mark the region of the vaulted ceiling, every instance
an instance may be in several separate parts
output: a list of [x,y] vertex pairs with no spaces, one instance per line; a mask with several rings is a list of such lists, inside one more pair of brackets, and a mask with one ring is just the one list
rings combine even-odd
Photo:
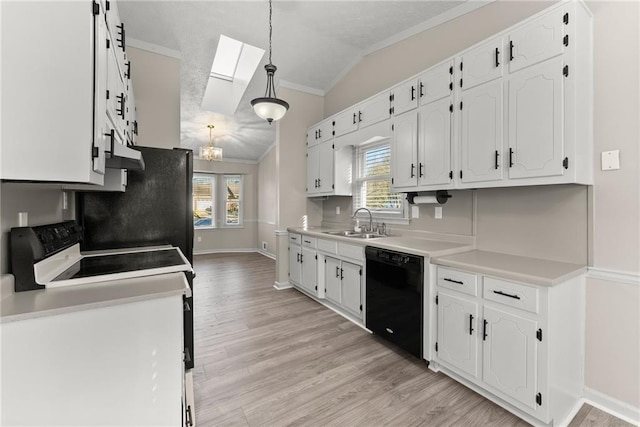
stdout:
[[[216,126],[214,133],[214,144],[223,148],[225,158],[256,160],[275,142],[275,127],[258,118],[250,107],[250,99],[264,95],[266,78],[263,67],[268,61],[268,18],[269,8],[267,0],[205,1],[127,1],[118,2],[120,17],[127,26],[127,37],[180,52],[181,61],[181,146],[195,150],[208,142],[209,132],[205,125],[212,123]],[[274,0],[273,5],[273,62],[278,68],[276,80],[325,93],[354,65],[365,55],[423,27],[427,21],[456,16],[469,8],[470,3],[463,1],[376,1],[310,1],[304,0],[286,1]],[[222,34],[266,50],[265,55],[246,91],[235,114],[227,116],[201,110],[200,106],[208,80],[219,37]]]

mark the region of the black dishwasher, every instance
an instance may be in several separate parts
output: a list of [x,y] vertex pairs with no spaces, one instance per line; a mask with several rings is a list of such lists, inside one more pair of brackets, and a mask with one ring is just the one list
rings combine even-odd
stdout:
[[417,357],[422,358],[423,291],[424,271],[424,262],[423,257],[367,246],[365,250],[366,258],[366,326],[369,330],[395,344]]

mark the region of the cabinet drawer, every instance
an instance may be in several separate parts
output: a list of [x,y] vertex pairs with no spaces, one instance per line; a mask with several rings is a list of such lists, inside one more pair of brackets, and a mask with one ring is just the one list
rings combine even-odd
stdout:
[[502,304],[532,312],[538,314],[538,290],[537,288],[505,281],[489,277],[484,277],[484,281],[483,298],[487,300],[498,302]]
[[318,239],[317,242],[317,249],[328,253],[337,254],[337,241],[332,241],[320,239]]
[[350,258],[355,260],[364,261],[364,251],[363,247],[341,243],[338,243],[338,254],[342,256]]
[[299,234],[290,233],[289,236],[289,241],[291,245],[291,243],[300,245],[301,243],[301,235]]
[[309,247],[316,248],[316,244],[317,240],[316,238],[303,235],[302,238],[302,245],[305,246]]
[[437,280],[438,286],[475,296],[477,295],[477,277],[475,274],[451,269],[443,267],[438,267]]

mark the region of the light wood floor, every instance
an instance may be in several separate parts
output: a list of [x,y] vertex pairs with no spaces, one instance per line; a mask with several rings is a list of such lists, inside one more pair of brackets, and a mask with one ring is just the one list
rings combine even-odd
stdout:
[[[196,404],[196,420],[199,426],[283,426],[287,425],[386,426],[442,425],[523,426],[528,425],[513,415],[442,374],[429,371],[424,363],[372,335],[328,309],[293,289],[278,291],[272,287],[275,276],[275,261],[255,253],[235,254],[196,255],[194,265],[197,276],[194,283],[195,349],[194,383]],[[630,425],[592,407],[584,406],[570,426],[617,426]]]

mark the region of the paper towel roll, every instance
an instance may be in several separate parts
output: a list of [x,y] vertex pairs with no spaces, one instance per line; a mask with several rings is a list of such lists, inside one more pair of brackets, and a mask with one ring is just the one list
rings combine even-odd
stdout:
[[437,196],[417,196],[413,198],[413,204],[437,204],[439,203],[436,197]]

